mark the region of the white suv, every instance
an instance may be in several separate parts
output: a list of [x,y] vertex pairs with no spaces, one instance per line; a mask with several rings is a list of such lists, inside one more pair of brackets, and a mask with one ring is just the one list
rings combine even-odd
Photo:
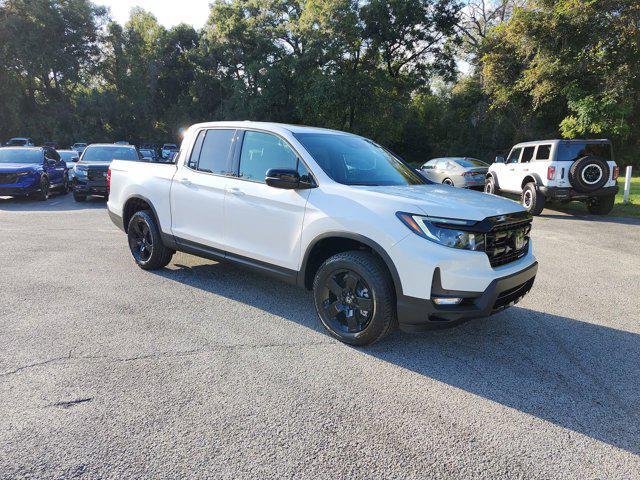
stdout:
[[494,194],[507,193],[520,195],[523,206],[534,216],[541,213],[547,201],[569,202],[575,200],[585,202],[591,214],[606,215],[611,211],[615,202],[615,196],[618,191],[617,181],[619,169],[613,159],[611,143],[607,140],[545,140],[517,144],[511,150],[506,160],[502,157],[496,157],[496,162],[490,166],[485,183],[485,192]]
[[365,138],[343,132],[307,127],[255,122],[218,122],[193,125],[187,132],[175,164],[136,162],[115,160],[110,164],[108,210],[113,222],[127,234],[130,251],[139,268],[156,270],[169,264],[176,250],[207,258],[234,262],[313,291],[318,317],[330,333],[344,342],[363,346],[384,337],[397,322],[405,331],[453,325],[467,319],[487,316],[516,302],[532,288],[537,269],[529,236],[532,218],[519,204],[498,197],[432,183],[386,149]]

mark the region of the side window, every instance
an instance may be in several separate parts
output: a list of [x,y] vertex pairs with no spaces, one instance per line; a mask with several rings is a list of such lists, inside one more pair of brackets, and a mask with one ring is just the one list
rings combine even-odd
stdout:
[[548,160],[550,157],[551,149],[551,145],[547,144],[543,145],[539,145],[537,149],[536,156],[536,160]]
[[202,145],[197,166],[197,170],[208,173],[225,174],[229,173],[229,155],[235,130],[228,129],[215,129],[206,131]]
[[447,161],[445,160],[440,160],[436,163],[436,167],[437,169],[446,170],[447,165]]
[[510,153],[507,159],[506,163],[517,163],[520,156],[520,155],[522,148],[514,148]]
[[187,162],[188,167],[195,170],[197,167],[198,160],[201,151],[202,145],[206,131],[203,130],[199,132],[195,142],[188,161]]
[[531,146],[529,147],[525,147],[522,155],[521,162],[522,163],[526,163],[530,162],[533,157],[535,149],[535,146]]
[[272,168],[294,169],[298,168],[297,157],[294,152],[285,141],[274,135],[255,131],[246,131],[244,137],[240,159],[239,170],[240,177],[244,179],[260,182],[264,182],[267,171]]
[[435,167],[435,163],[434,161],[430,161],[428,162],[422,166],[422,169],[428,169],[428,170],[436,168]]
[[313,183],[313,178],[305,164],[302,161],[298,160],[298,165],[297,170],[300,177],[300,181],[308,183]]

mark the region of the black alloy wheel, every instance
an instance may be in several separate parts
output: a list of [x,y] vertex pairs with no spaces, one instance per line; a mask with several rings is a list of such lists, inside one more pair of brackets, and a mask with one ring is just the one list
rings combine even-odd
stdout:
[[44,201],[48,199],[50,195],[50,185],[49,181],[47,177],[43,176],[40,181],[40,191],[38,197],[40,200]]
[[326,280],[322,294],[323,300],[322,304],[326,318],[334,330],[349,333],[359,333],[366,329],[372,317],[374,306],[374,301],[371,297],[371,290],[363,278],[354,271],[343,269],[333,272]]
[[129,233],[128,238],[131,251],[135,259],[139,263],[147,263],[153,254],[153,240],[149,226],[143,217],[136,217],[135,221],[129,225]]

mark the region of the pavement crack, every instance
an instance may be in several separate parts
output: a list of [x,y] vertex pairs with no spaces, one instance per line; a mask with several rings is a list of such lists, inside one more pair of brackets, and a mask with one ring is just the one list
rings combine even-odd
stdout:
[[27,365],[21,366],[13,370],[8,371],[0,373],[0,377],[3,377],[18,373],[24,370],[61,361],[65,361],[71,359],[72,350],[65,356],[52,358],[44,361],[32,363]]
[[76,405],[92,401],[94,397],[85,397],[87,398],[82,398],[74,400],[58,402],[48,405],[50,407],[60,407],[66,409],[76,406]]

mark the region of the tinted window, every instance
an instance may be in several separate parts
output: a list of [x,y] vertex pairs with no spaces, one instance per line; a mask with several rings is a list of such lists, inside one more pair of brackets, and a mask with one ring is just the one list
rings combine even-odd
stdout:
[[422,166],[422,169],[434,169],[436,164],[436,161],[432,160],[426,163]]
[[550,144],[547,144],[543,145],[539,145],[536,154],[536,160],[547,160],[550,158],[551,146]]
[[190,168],[195,169],[197,168],[198,159],[201,151],[202,145],[206,131],[203,130],[199,132],[195,142],[189,159],[186,165]]
[[479,160],[471,158],[465,158],[463,159],[456,159],[455,162],[459,165],[466,168],[477,167],[488,167],[488,164],[485,163]]
[[522,149],[520,148],[514,148],[507,159],[506,163],[513,163],[518,161],[520,154],[520,153]]
[[558,146],[558,150],[557,157],[558,161],[573,161],[588,155],[600,157],[606,160],[612,160],[613,158],[611,146],[610,144],[600,143],[598,144],[582,142],[572,142],[570,143],[560,143]]
[[23,164],[28,164],[43,163],[43,154],[41,150],[27,149],[6,149],[0,148],[0,164],[14,163]]
[[136,161],[140,159],[137,151],[134,147],[116,146],[106,146],[88,146],[84,151],[81,161],[84,163],[105,163],[110,162],[115,159],[120,160],[125,160]]
[[337,182],[349,185],[414,185],[431,183],[388,151],[371,141],[361,137],[343,134],[319,133],[296,133],[296,137],[328,176]]
[[262,182],[264,182],[267,171],[272,168],[297,169],[297,156],[285,141],[274,135],[252,131],[247,131],[244,136],[240,160],[240,176],[245,179]]
[[535,149],[535,146],[531,146],[529,147],[525,147],[523,153],[521,160],[521,163],[526,163],[530,162],[533,157]]
[[[228,163],[230,151],[235,130],[219,129],[202,132],[204,138],[200,152],[197,167],[198,170],[209,173],[226,174],[230,169]],[[190,158],[190,164],[194,160]],[[196,142],[196,147],[200,136]]]

